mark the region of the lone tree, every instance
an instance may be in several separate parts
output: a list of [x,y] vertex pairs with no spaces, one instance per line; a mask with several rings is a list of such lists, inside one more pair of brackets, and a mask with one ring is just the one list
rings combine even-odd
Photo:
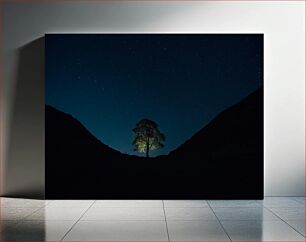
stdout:
[[161,133],[158,127],[158,124],[151,120],[147,119],[143,119],[137,123],[135,128],[133,130],[134,134],[135,132],[135,137],[133,142],[134,150],[142,153],[146,153],[146,157],[149,157],[149,151],[164,147],[163,141],[165,141],[165,135]]

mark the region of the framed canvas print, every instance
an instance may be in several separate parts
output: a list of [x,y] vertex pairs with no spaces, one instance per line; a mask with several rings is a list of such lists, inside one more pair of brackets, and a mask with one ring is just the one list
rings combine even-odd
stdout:
[[46,199],[262,199],[264,166],[263,149],[263,34],[45,34],[45,180]]

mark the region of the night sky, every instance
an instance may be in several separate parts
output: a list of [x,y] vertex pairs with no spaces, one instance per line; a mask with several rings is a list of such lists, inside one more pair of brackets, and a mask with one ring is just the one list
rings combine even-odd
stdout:
[[132,143],[133,137],[132,130],[138,121],[144,118],[152,119],[159,124],[160,129],[166,136],[165,148],[150,152],[152,156],[168,153],[182,144],[194,134],[206,125],[219,113],[237,102],[263,85],[263,35],[241,34],[221,34],[217,35],[207,34],[160,34],[104,34],[56,35],[46,35],[46,94],[45,99],[47,104],[72,115],[82,123],[91,133],[105,144],[124,153],[142,155],[133,151]]

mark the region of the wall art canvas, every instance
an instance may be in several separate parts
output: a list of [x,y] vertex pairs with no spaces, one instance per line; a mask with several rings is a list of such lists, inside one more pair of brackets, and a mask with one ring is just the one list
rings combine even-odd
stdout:
[[46,198],[51,199],[262,199],[264,166],[263,153],[263,34],[45,34],[45,176]]

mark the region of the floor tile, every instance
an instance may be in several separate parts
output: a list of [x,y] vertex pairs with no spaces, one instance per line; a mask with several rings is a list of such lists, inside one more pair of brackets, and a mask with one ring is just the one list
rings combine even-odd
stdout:
[[263,203],[261,200],[209,200],[207,201],[211,207],[262,207]]
[[57,208],[52,207],[49,208],[44,208],[40,209],[31,215],[26,218],[26,220],[78,220],[87,209],[88,208],[81,208],[83,207],[75,208],[61,208],[55,207]]
[[85,214],[82,218],[81,220],[165,220],[163,208],[90,208]]
[[35,208],[44,207],[48,202],[49,201],[42,200],[30,199],[12,198],[0,198],[1,208],[5,207],[12,208],[24,208],[31,207]]
[[64,239],[64,241],[168,241],[166,226],[165,221],[79,221],[67,235]]
[[45,241],[43,240],[50,241],[60,241],[62,237],[66,234],[73,225],[74,221],[48,221],[38,220],[32,221],[26,220],[28,221],[23,221],[8,231],[6,231],[3,236],[5,240],[28,241]]
[[222,228],[219,222],[215,221],[167,221],[168,229],[169,233],[170,241],[230,241],[228,237]]
[[265,197],[264,201],[263,202],[264,206],[269,207],[303,207],[303,204],[297,201],[295,198],[291,197]]
[[276,208],[278,207],[272,207],[274,208],[269,208],[270,210],[276,214],[276,215],[285,220],[301,220],[305,219],[305,207],[288,207],[286,208],[282,207]]
[[217,219],[216,214],[234,240],[257,241],[304,241],[305,231],[305,197],[267,197],[264,201],[256,200],[163,200],[53,200],[49,201],[29,199],[1,198],[1,213],[0,230],[2,235],[0,239],[17,241],[28,240],[41,240],[58,241],[67,233],[74,223],[78,222],[64,239],[81,241],[90,240],[161,241],[168,241],[164,210],[166,215],[170,239],[174,241],[227,241],[228,237]]
[[17,224],[21,222],[22,221],[14,220],[4,220],[0,221],[0,241],[7,241],[9,237],[7,236],[14,233],[14,229],[17,225]]
[[73,207],[88,208],[93,204],[95,200],[50,200],[50,202],[47,206],[49,209],[49,207],[52,208],[71,208]]
[[305,236],[305,220],[287,220],[284,222],[286,222],[296,230]]
[[227,207],[229,208],[218,207],[220,208],[213,208],[214,211],[217,217],[221,220],[272,220],[278,220],[280,219],[271,212],[264,208],[233,208]]
[[293,199],[300,203],[304,206],[305,206],[305,197],[293,197]]
[[93,205],[94,209],[96,207],[123,207],[130,208],[152,207],[156,207],[160,208],[164,206],[163,205],[162,200],[97,200]]
[[31,208],[33,207],[25,208],[10,208],[4,207],[6,208],[1,208],[1,217],[0,215],[1,220],[19,220],[23,219],[28,216],[30,215],[39,209],[40,208]]
[[174,220],[217,220],[217,219],[213,212],[210,208],[165,208],[166,218],[167,221]]
[[282,221],[262,221],[256,220],[258,221],[221,221],[222,224],[232,240],[235,241],[303,241],[306,239],[294,230],[292,228]]
[[190,207],[209,207],[207,202],[204,200],[164,200],[164,205],[165,209],[167,207],[171,208],[172,207],[179,207],[177,208],[183,207],[181,208]]
[[11,230],[9,229],[17,225],[20,221],[18,220],[3,220],[1,221],[0,222],[0,230],[1,234],[0,235],[4,233],[4,231]]

